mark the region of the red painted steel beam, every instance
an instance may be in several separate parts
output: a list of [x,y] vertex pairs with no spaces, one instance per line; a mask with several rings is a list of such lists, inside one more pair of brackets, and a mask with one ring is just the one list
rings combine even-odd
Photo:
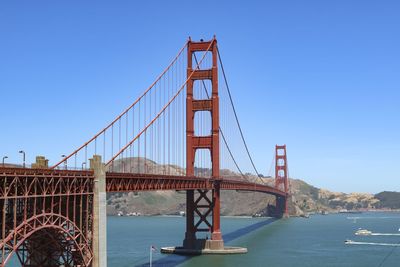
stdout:
[[207,149],[211,149],[212,145],[212,137],[210,136],[194,136],[193,138],[192,136],[193,148],[196,149],[202,149],[200,148]]
[[212,100],[210,100],[206,99],[208,100],[193,100],[192,103],[193,107],[193,111],[211,111],[212,109]]
[[209,41],[200,42],[196,42],[189,40],[190,44],[190,47],[187,49],[191,52],[202,51],[208,50],[206,49],[211,45],[212,45],[213,40]]
[[192,77],[192,80],[212,80],[213,78],[213,74],[212,69],[207,69],[209,70],[197,70],[193,71]]

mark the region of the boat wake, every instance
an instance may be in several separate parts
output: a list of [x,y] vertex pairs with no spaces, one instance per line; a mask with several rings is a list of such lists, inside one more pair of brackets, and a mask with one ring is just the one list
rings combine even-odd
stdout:
[[374,236],[400,236],[400,233],[372,233],[369,235]]
[[359,228],[355,233],[355,235],[362,236],[400,236],[400,233],[375,233],[371,231],[365,229]]
[[350,220],[368,219],[399,219],[400,217],[398,216],[375,216],[377,217],[373,216],[347,216],[349,217],[345,217]]
[[400,245],[400,244],[396,243],[382,243],[366,242],[361,242],[349,240],[347,240],[346,239],[345,244],[350,245],[369,245],[380,246],[384,246],[399,247]]

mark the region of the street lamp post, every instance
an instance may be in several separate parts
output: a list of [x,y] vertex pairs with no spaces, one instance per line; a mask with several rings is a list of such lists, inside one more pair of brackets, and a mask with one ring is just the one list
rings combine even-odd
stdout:
[[5,167],[5,159],[9,158],[7,157],[9,156],[4,156],[2,159],[2,166]]
[[[67,160],[64,161],[64,167],[66,171],[67,169]],[[65,158],[67,156],[65,155],[61,155],[62,158]]]
[[26,155],[24,151],[22,150],[20,150],[19,153],[23,154],[23,168],[25,168],[25,161]]

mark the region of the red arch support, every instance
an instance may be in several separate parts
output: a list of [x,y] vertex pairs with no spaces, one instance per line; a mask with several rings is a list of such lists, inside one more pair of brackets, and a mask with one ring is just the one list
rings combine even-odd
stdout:
[[74,222],[63,216],[58,214],[44,213],[33,217],[22,223],[12,232],[6,237],[0,245],[0,250],[7,246],[9,252],[3,259],[0,266],[6,266],[14,253],[16,253],[20,246],[35,233],[41,230],[48,228],[55,229],[63,233],[68,237],[69,241],[73,241],[76,252],[79,251],[80,259],[79,263],[83,266],[90,266],[93,256],[91,245],[84,235]]
[[[93,173],[88,171],[78,171],[18,168],[0,168],[0,175],[0,230],[0,266],[4,266],[9,261],[13,254],[17,255],[20,262],[24,265],[34,265],[41,266],[43,261],[51,263],[60,262],[71,262],[75,265],[87,266],[91,264],[93,256],[93,192],[94,180]],[[49,245],[50,242],[56,246]]]

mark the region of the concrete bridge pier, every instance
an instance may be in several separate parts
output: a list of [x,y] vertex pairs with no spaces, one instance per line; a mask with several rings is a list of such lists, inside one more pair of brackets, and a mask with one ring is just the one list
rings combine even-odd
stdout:
[[278,218],[287,218],[289,217],[288,208],[288,201],[287,197],[277,196],[276,197],[276,206],[275,210],[276,214],[275,216]]
[[102,162],[101,156],[95,154],[91,160],[90,158],[90,169],[94,171],[94,176],[95,178],[94,183],[93,218],[93,256],[92,267],[107,267],[107,232],[106,201],[106,175],[105,166]]

